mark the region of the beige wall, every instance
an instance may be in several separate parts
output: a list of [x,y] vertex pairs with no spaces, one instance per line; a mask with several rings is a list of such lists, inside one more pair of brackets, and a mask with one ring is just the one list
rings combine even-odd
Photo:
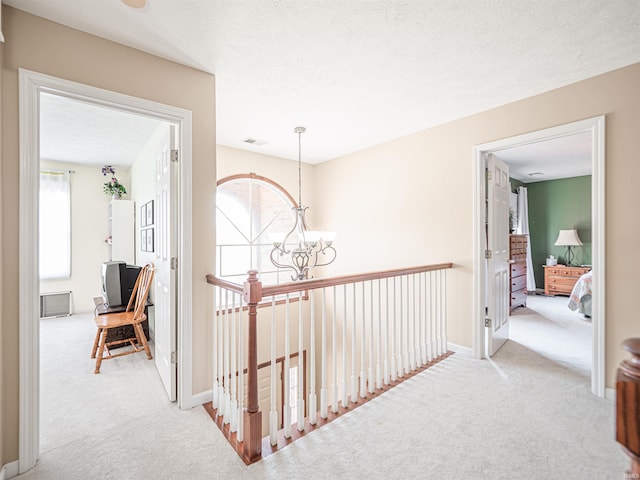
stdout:
[[[94,308],[93,297],[99,296],[101,291],[100,270],[101,262],[109,260],[108,246],[105,241],[107,233],[107,210],[110,199],[103,191],[103,185],[106,180],[99,167],[41,160],[41,167],[54,169],[75,171],[70,175],[71,189],[71,244],[72,250],[71,277],[66,279],[41,280],[40,285],[40,293],[46,293],[64,291],[72,291],[73,313],[91,312]],[[128,170],[116,168],[118,180],[129,190]]]
[[601,115],[606,116],[606,386],[614,387],[615,369],[624,356],[619,344],[626,338],[640,335],[640,326],[632,299],[640,286],[640,282],[630,266],[640,262],[640,253],[632,241],[640,232],[637,221],[637,179],[640,174],[640,163],[637,159],[640,146],[640,63],[540,95],[436,127],[319,165],[315,170],[315,188],[323,197],[316,204],[320,223],[340,232],[336,245],[340,256],[330,270],[332,274],[445,261],[452,261],[456,265],[450,276],[448,341],[472,348],[473,163],[471,150],[474,145]]
[[3,32],[5,37],[2,79],[2,272],[3,278],[2,299],[2,413],[0,417],[3,449],[0,458],[1,465],[18,458],[18,254],[19,250],[18,227],[18,196],[19,152],[18,127],[18,68],[24,68],[85,84],[155,101],[189,110],[193,112],[193,225],[197,232],[193,242],[193,391],[199,392],[210,388],[210,353],[207,348],[212,301],[211,292],[204,281],[205,275],[213,271],[214,253],[213,199],[214,191],[210,186],[215,183],[215,82],[212,76],[106,40],[62,26],[3,5]]

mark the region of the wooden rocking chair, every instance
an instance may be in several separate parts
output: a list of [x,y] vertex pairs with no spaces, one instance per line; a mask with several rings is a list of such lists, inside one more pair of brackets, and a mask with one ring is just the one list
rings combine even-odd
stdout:
[[[145,351],[149,360],[153,358],[144,332],[141,324],[147,317],[145,313],[145,306],[149,291],[155,272],[154,264],[149,263],[140,270],[127,306],[124,312],[96,315],[95,320],[97,331],[90,358],[96,358],[95,374],[99,374],[102,360],[110,359],[129,354]],[[122,327],[128,325],[132,325],[135,337],[117,341],[107,342],[107,334],[110,329]],[[134,349],[114,354],[109,351],[109,346],[121,345],[129,342]]]

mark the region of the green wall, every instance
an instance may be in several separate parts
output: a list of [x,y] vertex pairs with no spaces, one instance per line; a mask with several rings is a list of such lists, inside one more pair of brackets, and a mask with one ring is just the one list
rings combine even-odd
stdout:
[[580,247],[574,247],[575,256],[573,264],[582,265],[591,265],[591,176],[584,176],[564,179],[530,183],[526,185],[528,189],[529,213],[529,223],[532,253],[532,258],[537,288],[543,288],[544,282],[544,272],[542,267],[545,263],[547,257],[551,254],[558,258],[560,263],[565,263],[565,247],[554,246],[560,229],[576,229],[580,238],[584,245]]

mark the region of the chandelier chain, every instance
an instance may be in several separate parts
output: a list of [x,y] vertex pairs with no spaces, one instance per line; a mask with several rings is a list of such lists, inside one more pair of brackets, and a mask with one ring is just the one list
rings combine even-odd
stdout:
[[300,207],[302,206],[301,195],[302,186],[301,179],[301,137],[302,131],[298,129],[298,141],[299,145],[298,158],[298,169],[299,177],[298,181],[299,185],[299,199],[298,206]]

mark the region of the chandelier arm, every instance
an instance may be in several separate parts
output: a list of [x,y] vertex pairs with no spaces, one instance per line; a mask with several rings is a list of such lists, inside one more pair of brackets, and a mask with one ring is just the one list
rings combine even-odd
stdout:
[[[316,253],[316,262],[314,266],[321,267],[321,266],[325,266],[330,264],[336,259],[337,253],[333,246],[325,246]],[[331,259],[323,263],[318,263],[317,260],[317,253],[321,253],[326,256],[326,252],[330,252],[333,254],[332,255]]]
[[281,268],[287,270],[292,270],[297,271],[297,269],[293,266],[278,262],[278,260],[274,257],[274,253],[280,252],[280,256],[282,256],[283,255],[282,250],[278,248],[275,248],[271,250],[270,258],[272,262],[276,267]]

